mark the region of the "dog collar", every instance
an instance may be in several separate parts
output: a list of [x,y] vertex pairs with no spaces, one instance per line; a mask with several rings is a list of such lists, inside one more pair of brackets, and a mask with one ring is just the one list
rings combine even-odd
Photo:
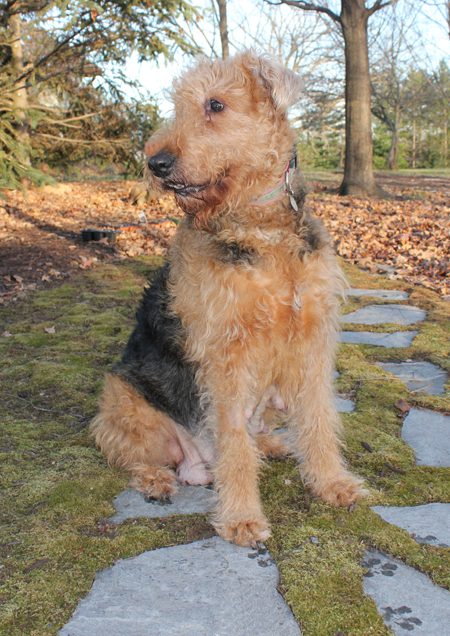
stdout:
[[275,187],[265,193],[251,202],[255,205],[263,206],[271,204],[279,200],[286,194],[288,194],[292,208],[298,213],[299,209],[295,199],[294,192],[291,185],[291,181],[297,167],[297,156],[295,152],[294,153],[290,160],[286,166],[282,177]]

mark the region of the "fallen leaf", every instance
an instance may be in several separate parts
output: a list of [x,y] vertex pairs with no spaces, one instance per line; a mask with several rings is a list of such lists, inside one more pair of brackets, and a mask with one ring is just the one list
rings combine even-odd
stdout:
[[[106,181],[58,185],[52,188],[52,196],[43,188],[31,188],[26,192],[19,190],[7,192],[0,206],[0,281],[3,285],[0,297],[0,303],[13,302],[31,290],[30,284],[35,283],[38,288],[79,271],[88,269],[103,261],[142,255],[165,255],[176,230],[176,225],[184,217],[171,195],[158,196],[153,192],[142,207],[146,222],[139,226],[139,212],[128,197],[130,181]],[[317,181],[313,183],[315,191],[308,196],[308,206],[313,214],[320,217],[332,236],[338,254],[348,261],[373,272],[381,271],[387,278],[401,279],[411,285],[419,284],[448,298],[450,294],[448,255],[450,251],[448,225],[449,214],[448,199],[444,182],[429,188],[422,179],[395,175],[394,179],[380,178],[382,185],[394,195],[393,199],[377,200],[337,196],[326,191],[324,184]],[[81,229],[87,227],[110,228],[123,226],[131,229],[118,234],[115,245],[96,242],[81,244],[76,239]],[[12,235],[16,242],[13,250],[8,248]],[[55,230],[40,229],[49,226]]]
[[406,400],[402,399],[400,399],[396,401],[394,405],[397,410],[402,414],[406,414],[410,411],[411,407]]
[[50,562],[50,558],[43,558],[36,561],[35,561],[28,566],[24,568],[23,572],[26,574],[34,570],[42,568],[45,565]]

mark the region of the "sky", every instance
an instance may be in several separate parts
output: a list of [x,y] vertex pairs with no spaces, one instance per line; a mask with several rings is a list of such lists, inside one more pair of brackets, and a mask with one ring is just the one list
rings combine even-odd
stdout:
[[[445,21],[445,2],[437,9],[424,0],[419,0],[424,15],[415,15],[413,29],[417,31],[416,35],[411,35],[411,48],[415,47],[416,42],[420,39],[420,54],[416,60],[417,66],[423,66],[428,69],[443,59],[450,60],[450,42]],[[171,105],[166,92],[170,87],[174,78],[181,73],[184,67],[192,61],[191,57],[178,53],[173,62],[166,63],[161,56],[159,63],[153,62],[139,63],[136,54],[127,59],[125,70],[128,78],[139,80],[145,93],[153,96],[158,103],[162,116],[167,117],[171,111]],[[261,14],[262,0],[229,0],[228,7],[229,34],[232,51],[254,45],[252,34],[264,32],[265,25],[261,23]],[[195,37],[196,43],[204,47],[206,54],[210,54],[212,43],[216,51],[220,53],[220,44],[218,34],[214,32],[210,20],[203,20],[200,24],[202,29],[196,32]],[[316,19],[315,14],[305,12],[286,6],[270,8],[276,20],[287,18],[293,20],[298,18],[297,14],[301,13],[303,21]],[[202,8],[211,6],[211,0],[198,0],[193,3]],[[389,20],[389,8],[378,12],[377,18]],[[339,1],[330,0],[329,5],[338,11]],[[402,3],[406,6],[406,0],[399,0],[397,7],[401,8]],[[129,94],[134,95],[132,90]]]

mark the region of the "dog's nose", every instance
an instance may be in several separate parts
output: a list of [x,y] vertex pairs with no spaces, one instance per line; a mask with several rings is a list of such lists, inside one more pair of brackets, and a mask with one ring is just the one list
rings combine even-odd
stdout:
[[168,176],[172,170],[176,160],[176,157],[172,154],[168,152],[163,150],[152,156],[148,158],[147,163],[150,170],[158,177],[164,178]]

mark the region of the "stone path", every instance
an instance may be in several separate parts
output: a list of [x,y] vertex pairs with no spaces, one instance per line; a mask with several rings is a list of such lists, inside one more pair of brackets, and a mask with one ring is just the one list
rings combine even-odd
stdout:
[[447,380],[447,375],[445,371],[436,365],[425,361],[407,361],[398,363],[376,363],[386,371],[392,373],[405,382],[407,387],[413,392],[422,392],[434,395],[442,394]]
[[450,547],[450,503],[433,503],[424,505],[399,507],[393,506],[375,506],[371,508],[389,523],[394,524],[408,531],[417,542],[442,547]]
[[342,321],[346,323],[369,325],[375,325],[387,323],[392,323],[404,326],[413,324],[423,321],[426,315],[425,311],[414,306],[397,304],[381,304],[379,305],[369,305],[350,313],[342,316]]
[[279,575],[276,567],[265,549],[254,551],[233,545],[217,537],[198,542],[146,552],[136,557],[119,561],[112,567],[97,574],[92,590],[80,604],[71,620],[60,632],[61,636],[274,636],[300,636],[300,630],[288,607],[277,590]]
[[414,338],[418,333],[418,331],[410,331],[391,333],[379,333],[363,331],[359,332],[347,331],[341,331],[341,342],[351,344],[365,344],[375,346],[379,346],[387,348],[404,348],[410,346]]
[[138,517],[153,518],[167,517],[180,514],[205,513],[212,510],[216,502],[216,493],[211,489],[201,486],[181,486],[176,494],[171,498],[171,502],[162,504],[155,501],[148,502],[144,499],[143,495],[135,490],[128,489],[123,492],[114,499],[114,506],[117,512],[108,520],[113,523],[120,523],[127,519],[140,518]]
[[384,621],[396,635],[404,636],[408,631],[429,636],[447,636],[450,632],[450,592],[436,585],[425,575],[395,559],[375,550],[367,551],[363,564],[368,570],[364,578],[364,592],[373,598]]
[[338,412],[344,413],[353,412],[355,409],[355,404],[351,399],[345,398],[341,396],[336,396],[335,402]]
[[[423,574],[395,559],[375,550],[367,550],[363,565],[368,568],[364,581],[364,591],[373,598],[385,622],[396,635],[413,631],[432,636],[443,636],[450,633],[450,592],[439,587]],[[404,421],[401,437],[415,450],[417,464],[439,467],[450,466],[450,417],[425,409],[411,409]],[[373,510],[389,523],[407,530],[416,541],[446,548],[450,543],[450,504],[433,503],[415,507],[373,506]],[[377,363],[380,367],[400,378],[411,391],[419,391],[431,394],[443,394],[447,376],[445,371],[426,361],[406,361],[401,363]],[[369,305],[342,317],[344,323],[375,325],[389,323],[408,325],[423,321],[426,316],[424,311],[413,306],[392,304],[388,305]],[[391,333],[343,332],[341,341],[354,344],[368,344],[389,347],[404,347],[410,345],[417,331]],[[355,290],[352,295],[385,298],[390,297],[372,294],[367,290]],[[392,300],[402,297],[390,294]]]
[[[219,636],[231,634],[238,636],[293,636],[301,633],[287,605],[277,591],[278,571],[269,553],[262,547],[257,551],[238,547],[215,537],[204,541],[146,552],[134,558],[119,561],[112,567],[98,573],[91,591],[80,603],[71,620],[60,632],[60,636],[173,636]],[[364,590],[374,601],[386,625],[397,635],[413,631],[430,636],[450,636],[450,593],[434,584],[428,577],[398,560],[375,550],[367,550],[363,564],[367,570],[364,579]],[[450,466],[450,417],[430,410],[412,408],[404,421],[401,438],[414,449],[417,464],[439,467]],[[126,490],[113,500],[117,512],[109,521],[116,523],[140,517],[167,517],[177,514],[206,513],[213,509],[216,499],[215,491],[202,487],[182,487],[169,505],[145,501],[142,495],[132,490]],[[387,522],[406,530],[418,542],[443,547],[450,546],[450,503],[433,503],[416,506],[373,506],[373,510]],[[442,393],[447,379],[445,371],[426,361],[406,361],[402,363],[378,363],[380,367],[404,381],[410,390],[436,394]],[[369,305],[343,316],[343,323],[375,325],[387,324],[410,325],[423,321],[426,315],[422,309],[406,304]],[[392,333],[342,331],[341,341],[350,344],[366,344],[384,347],[409,347],[418,330]],[[405,302],[409,294],[395,290],[352,289],[349,295]],[[351,413],[355,408],[355,402],[337,394],[336,405],[340,412]]]
[[347,292],[347,296],[366,297],[376,298],[380,299],[389,300],[407,300],[409,297],[409,293],[398,290],[369,289],[352,288]]
[[420,465],[440,467],[450,467],[450,416],[426,409],[418,409],[412,408],[404,421],[402,432],[402,438],[414,449],[416,456],[416,463]]
[[[425,320],[426,312],[414,306],[395,304],[379,304],[377,305],[368,305],[362,308],[342,316],[342,322],[364,325],[379,325],[391,323],[406,326]],[[352,344],[365,344],[375,346],[402,348],[410,346],[418,331],[404,331],[392,333],[341,331],[341,342]],[[363,295],[368,296],[370,290],[355,290],[353,292],[363,291]],[[386,290],[385,295],[396,290]],[[403,292],[395,292],[400,298]],[[352,295],[360,295],[356,293]]]

